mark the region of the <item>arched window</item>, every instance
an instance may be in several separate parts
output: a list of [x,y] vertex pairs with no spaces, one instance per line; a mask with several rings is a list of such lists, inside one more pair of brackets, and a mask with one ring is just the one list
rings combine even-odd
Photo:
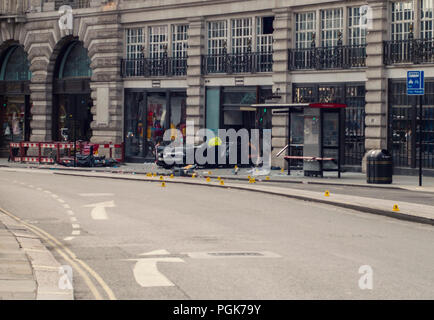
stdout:
[[4,61],[1,67],[0,76],[0,80],[9,81],[27,81],[31,79],[30,64],[28,60],[27,55],[23,48],[17,45],[15,45],[8,49],[4,57]]
[[92,76],[92,71],[90,67],[91,60],[88,56],[88,52],[86,48],[84,48],[80,42],[77,41],[70,44],[62,58],[58,74],[58,79],[60,79],[90,77]]

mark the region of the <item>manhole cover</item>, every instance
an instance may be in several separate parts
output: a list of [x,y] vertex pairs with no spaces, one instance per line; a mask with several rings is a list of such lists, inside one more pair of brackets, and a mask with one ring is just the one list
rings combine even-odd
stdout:
[[256,252],[210,252],[209,255],[214,256],[263,256],[263,254]]

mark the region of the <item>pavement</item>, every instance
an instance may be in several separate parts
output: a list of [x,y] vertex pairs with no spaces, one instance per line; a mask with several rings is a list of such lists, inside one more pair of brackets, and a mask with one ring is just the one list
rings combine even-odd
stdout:
[[0,211],[0,300],[73,300],[73,288],[65,286],[59,287],[59,271],[61,266],[44,244],[41,243],[40,238],[36,235],[23,224]]
[[[0,168],[0,207],[29,227],[39,232],[48,248],[62,265],[71,265],[73,270],[74,299],[164,299],[233,299],[432,299],[434,295],[434,276],[432,269],[434,262],[434,228],[430,225],[394,219],[380,215],[369,214],[356,210],[296,199],[273,193],[278,192],[313,192],[322,200],[346,194],[338,194],[330,187],[330,197],[326,197],[321,189],[292,189],[272,184],[224,180],[223,187],[216,178],[208,182],[203,178],[163,177],[167,187],[162,187],[160,177],[150,178],[138,174],[84,173],[90,176],[74,176],[81,173],[47,170]],[[423,192],[383,188],[381,193],[398,200],[405,193],[419,194]],[[371,269],[373,278],[372,289],[360,287],[361,271]],[[339,187],[353,190],[353,197],[373,194],[371,188]],[[260,193],[250,191],[256,188],[261,189]],[[378,204],[390,206],[386,201]]]
[[[234,174],[234,168],[222,168],[200,169],[196,170],[200,175],[215,178],[221,177],[227,180],[246,180],[248,176],[256,177],[260,179],[264,179],[269,176],[271,182],[278,182],[283,183],[331,185],[394,189],[401,189],[434,193],[434,176],[423,176],[423,186],[419,188],[419,176],[394,175],[392,184],[368,184],[366,180],[366,174],[358,172],[342,172],[341,178],[337,178],[337,172],[324,172],[324,178],[314,177],[305,177],[302,171],[292,170],[289,176],[286,171],[276,170],[272,170],[267,174],[261,174],[261,172],[250,168],[239,168],[238,174]],[[99,172],[129,174],[140,174],[155,173],[158,175],[170,175],[173,170],[160,167],[152,163],[127,163],[114,167],[76,168],[59,165],[16,163],[9,162],[4,158],[0,158],[0,167],[25,168],[56,170],[75,172]]]

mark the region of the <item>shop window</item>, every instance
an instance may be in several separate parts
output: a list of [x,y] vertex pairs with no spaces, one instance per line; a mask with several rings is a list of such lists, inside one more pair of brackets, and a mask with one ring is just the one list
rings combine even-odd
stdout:
[[71,78],[88,77],[92,77],[92,70],[90,67],[91,61],[88,55],[88,52],[86,48],[84,48],[80,42],[76,41],[71,44],[68,48],[62,59],[58,76],[59,76],[59,79]]
[[24,50],[21,46],[12,46],[7,52],[5,56],[4,61],[1,68],[0,76],[0,80],[11,81],[27,81],[31,79],[30,64],[28,60],[27,55]]
[[257,99],[256,95],[256,91],[246,92],[241,92],[237,91],[235,92],[225,92],[224,95],[224,99],[223,101],[225,105],[248,105],[255,104]]

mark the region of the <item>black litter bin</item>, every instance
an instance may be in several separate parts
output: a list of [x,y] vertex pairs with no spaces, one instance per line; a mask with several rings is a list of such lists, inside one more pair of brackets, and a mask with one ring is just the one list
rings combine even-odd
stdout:
[[392,184],[393,168],[393,164],[392,157],[388,151],[383,149],[384,150],[373,150],[368,153],[367,158],[367,183],[376,184]]

